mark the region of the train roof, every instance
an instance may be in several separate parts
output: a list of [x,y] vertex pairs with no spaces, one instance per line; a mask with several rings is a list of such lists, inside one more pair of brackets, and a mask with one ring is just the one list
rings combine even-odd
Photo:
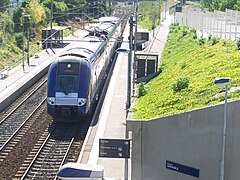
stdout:
[[108,16],[110,17],[103,17],[99,18],[99,21],[102,22],[110,22],[115,23],[120,21],[120,19],[116,17],[112,16]]
[[120,21],[119,18],[115,17],[103,17],[99,19],[99,26],[97,27],[93,30],[81,40],[80,42],[76,43],[75,47],[72,48],[67,50],[62,54],[61,53],[60,57],[69,56],[73,56],[81,58],[88,59],[91,61],[92,58],[96,56],[100,48],[103,44],[107,43],[108,38],[112,33],[112,32],[115,28],[118,22]]
[[96,52],[104,39],[101,38],[103,37],[92,36],[88,36],[81,40],[82,41],[78,43],[76,47],[69,49],[63,53],[60,57],[72,55],[73,56],[77,56],[81,58],[84,58],[91,59],[91,57],[95,56],[94,52]]
[[115,26],[116,25],[109,22],[105,22],[107,23],[103,23],[97,28],[103,30],[104,30],[104,31],[109,33],[110,32],[114,29]]

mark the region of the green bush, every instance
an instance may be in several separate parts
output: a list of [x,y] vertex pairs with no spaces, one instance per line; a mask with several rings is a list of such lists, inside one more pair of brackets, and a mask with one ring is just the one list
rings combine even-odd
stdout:
[[219,42],[219,38],[215,37],[212,37],[210,41],[211,41],[211,45],[214,45],[218,43]]
[[183,89],[187,88],[189,84],[189,79],[186,77],[181,77],[179,78],[174,82],[171,84],[171,89],[172,89],[174,93],[179,92]]
[[240,38],[238,38],[236,42],[236,44],[239,51],[240,49]]
[[187,66],[186,62],[184,62],[180,64],[180,68],[183,69]]
[[193,39],[197,39],[197,35],[196,30],[193,34]]
[[227,45],[227,41],[225,40],[223,40],[223,44],[221,45],[226,46]]
[[3,44],[3,39],[4,38],[0,37],[0,48]]
[[208,37],[208,41],[211,41],[212,37],[211,33]]
[[204,44],[205,44],[205,39],[202,37],[201,37],[197,39],[197,44],[201,46]]
[[181,34],[182,32],[181,36],[183,37],[187,35],[188,34],[188,30],[186,29],[182,29]]
[[190,33],[193,34],[193,39],[197,39],[197,33],[196,29],[192,29],[191,28]]
[[22,49],[22,45],[23,41],[22,37],[22,33],[18,33],[15,35],[15,39],[17,47],[20,47],[18,48]]
[[142,82],[138,84],[137,87],[137,97],[139,97],[144,96],[147,92],[145,85],[146,84]]
[[173,23],[175,24],[171,24],[170,27],[170,33],[177,33],[178,31],[178,29],[179,31],[181,27],[180,27],[178,23]]

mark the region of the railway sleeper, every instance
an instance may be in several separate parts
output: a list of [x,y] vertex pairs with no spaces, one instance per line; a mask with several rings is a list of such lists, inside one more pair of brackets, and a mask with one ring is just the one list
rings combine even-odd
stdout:
[[7,157],[6,156],[9,154],[5,152],[1,152],[1,156]]
[[12,148],[7,148],[9,149],[5,149],[4,152],[8,154],[12,151]]

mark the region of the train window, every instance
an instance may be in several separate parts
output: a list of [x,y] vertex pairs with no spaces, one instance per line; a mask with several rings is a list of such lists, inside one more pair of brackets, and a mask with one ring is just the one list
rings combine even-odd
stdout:
[[67,95],[69,93],[75,93],[73,92],[77,93],[78,91],[78,76],[76,75],[59,75],[57,78],[57,84],[56,91],[58,92],[62,92]]
[[75,54],[73,53],[71,54],[65,54],[60,56],[60,57],[69,56],[74,56],[82,58],[86,58],[87,57],[79,54]]
[[56,87],[57,92],[62,92],[67,95],[69,93],[78,92],[78,80],[79,68],[79,64],[77,63],[63,62],[65,63],[59,63],[58,68],[57,86]]

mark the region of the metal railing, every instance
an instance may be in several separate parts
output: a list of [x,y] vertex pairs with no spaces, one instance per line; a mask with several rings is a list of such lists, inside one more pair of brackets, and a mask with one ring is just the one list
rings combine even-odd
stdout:
[[221,11],[207,12],[202,12],[201,10],[197,9],[192,9],[184,11],[181,13],[176,13],[175,15],[174,22],[178,23],[181,25],[185,25],[190,27],[191,28],[202,31],[202,33],[206,33],[213,36],[225,39],[236,40],[240,37],[240,11],[235,11],[227,9],[226,10],[225,12]]

